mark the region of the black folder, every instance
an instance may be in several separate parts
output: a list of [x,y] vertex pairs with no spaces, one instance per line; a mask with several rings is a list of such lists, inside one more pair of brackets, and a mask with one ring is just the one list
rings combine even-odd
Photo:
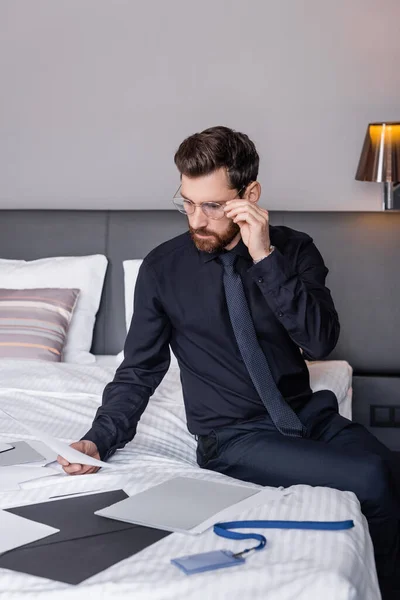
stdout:
[[58,533],[9,551],[0,555],[0,568],[8,569],[75,585],[119,562],[167,536],[170,532],[108,519],[95,515],[94,512],[129,497],[122,489],[75,497],[7,509],[11,513],[60,529]]

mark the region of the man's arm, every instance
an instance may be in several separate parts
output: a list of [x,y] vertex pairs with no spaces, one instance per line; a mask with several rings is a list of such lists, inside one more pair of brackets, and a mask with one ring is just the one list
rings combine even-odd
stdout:
[[[293,248],[289,259],[276,248],[271,254],[251,268],[252,276],[262,292],[268,304],[296,344],[304,351],[308,358],[315,359],[321,359],[330,353],[336,345],[339,336],[340,328],[338,316],[329,289],[324,285],[328,271],[321,255],[309,235],[295,241],[299,248]],[[288,243],[294,244],[295,238]]]
[[124,347],[125,358],[116,371],[113,381],[106,386],[103,393],[102,404],[98,409],[91,428],[81,439],[95,442],[101,459],[107,459],[117,450],[133,439],[136,432],[137,424],[152,395],[167,371],[170,363],[170,355],[169,344],[171,328],[170,322],[164,311],[158,295],[156,276],[151,266],[144,260],[139,271],[135,289],[133,317]]
[[251,272],[267,302],[292,339],[305,353],[310,358],[322,358],[331,352],[337,343],[340,329],[338,317],[329,290],[324,284],[328,270],[311,237],[303,233],[287,239],[284,255],[276,248],[271,253],[270,244],[269,212],[256,204],[260,196],[260,185],[254,181],[246,193],[248,198],[227,201],[224,208],[226,216],[239,225],[242,238],[255,264],[251,267]]

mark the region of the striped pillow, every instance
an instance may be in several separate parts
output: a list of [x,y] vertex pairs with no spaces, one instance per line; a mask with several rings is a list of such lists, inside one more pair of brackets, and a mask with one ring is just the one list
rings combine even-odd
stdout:
[[28,360],[40,360],[54,362],[61,362],[63,349],[66,342],[67,333],[80,290],[76,289],[61,289],[44,288],[23,290],[11,289],[0,289],[0,358]]

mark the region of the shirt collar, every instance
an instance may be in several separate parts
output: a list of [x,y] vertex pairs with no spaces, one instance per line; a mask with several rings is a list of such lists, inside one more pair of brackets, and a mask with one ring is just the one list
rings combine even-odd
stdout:
[[[247,248],[241,237],[239,241],[236,245],[231,251],[233,253],[239,256],[242,256],[250,260],[251,258]],[[215,259],[225,251],[217,251],[210,253],[203,251],[199,251],[202,261],[205,263]]]

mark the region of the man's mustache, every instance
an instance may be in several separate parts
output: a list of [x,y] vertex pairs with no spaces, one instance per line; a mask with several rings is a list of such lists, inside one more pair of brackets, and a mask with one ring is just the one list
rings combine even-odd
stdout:
[[213,236],[217,235],[213,232],[211,232],[205,229],[192,229],[192,233],[197,234],[213,235]]

